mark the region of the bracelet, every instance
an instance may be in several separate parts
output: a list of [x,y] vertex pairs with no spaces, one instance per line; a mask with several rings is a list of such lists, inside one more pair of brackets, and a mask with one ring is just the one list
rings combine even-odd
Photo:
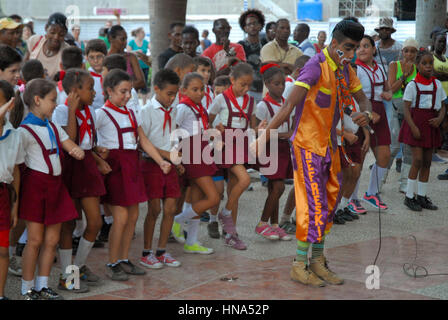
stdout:
[[368,117],[371,122],[372,120],[372,113],[371,112],[366,110],[366,111],[363,112],[368,116]]

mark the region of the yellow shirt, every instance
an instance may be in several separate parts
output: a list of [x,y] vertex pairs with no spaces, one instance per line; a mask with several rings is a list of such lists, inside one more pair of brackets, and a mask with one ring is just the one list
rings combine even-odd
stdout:
[[[446,57],[444,62],[440,60],[434,55],[434,69],[436,72],[448,74],[448,60]],[[441,82],[446,94],[448,95],[448,81],[441,81]]]

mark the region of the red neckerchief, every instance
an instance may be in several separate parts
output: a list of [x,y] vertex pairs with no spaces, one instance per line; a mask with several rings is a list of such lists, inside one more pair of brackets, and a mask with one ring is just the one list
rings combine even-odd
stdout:
[[209,86],[207,84],[206,86],[205,94],[206,100],[206,107],[207,111],[212,102],[211,91]]
[[436,78],[433,76],[429,78],[424,77],[418,72],[416,77],[415,77],[414,81],[423,85],[430,85]]
[[58,80],[58,84],[57,82],[59,92],[63,92],[64,91],[62,83],[62,80],[60,80],[59,82]]
[[172,121],[171,116],[170,114],[173,109],[174,108],[165,109],[164,105],[163,107],[162,105],[160,109],[164,112],[163,135],[164,133],[165,135],[165,130],[167,122],[169,123],[170,131],[171,133],[172,125]]
[[355,62],[356,65],[359,65],[363,67],[371,72],[373,76],[373,82],[375,86],[376,80],[376,72],[379,68],[379,67],[376,61],[374,59],[373,62],[374,67],[373,68],[363,62],[357,58]]
[[[86,116],[83,115],[79,109],[77,109],[75,113],[77,118],[79,118],[82,122],[80,126],[79,127],[79,132],[80,142],[81,144],[83,140],[86,133],[87,132],[89,136],[92,143],[93,145],[92,133],[92,129],[90,125],[88,124],[88,120],[93,121],[92,118],[89,107],[87,106],[83,106],[83,110],[85,111]],[[65,102],[65,104],[68,108],[68,98]]]
[[295,80],[292,78],[293,77],[287,76],[285,80],[287,82],[292,82]]
[[285,101],[285,99],[283,97],[281,98],[282,102],[281,104],[276,101],[271,97],[269,93],[267,93],[264,99],[266,101],[270,103],[279,107],[283,106],[282,105]]
[[100,82],[102,86],[103,83],[103,79],[102,75],[98,74],[94,72],[90,71],[91,76],[95,77],[100,78]]
[[111,100],[107,100],[105,104],[105,107],[107,107],[121,114],[125,114],[128,115],[131,125],[134,130],[135,136],[137,140],[137,136],[136,132],[137,130],[137,126],[136,124],[133,120],[129,110],[128,110],[126,106],[123,106],[124,110],[116,106],[109,101]]
[[184,104],[188,106],[199,114],[201,118],[204,130],[208,130],[208,119],[207,112],[200,102],[198,105],[187,96],[183,96],[181,100],[180,99],[180,104]]
[[245,112],[244,111],[247,107],[249,103],[249,96],[246,94],[244,97],[243,104],[242,108],[239,104],[235,95],[233,91],[233,86],[230,86],[227,90],[222,93],[228,97],[228,98],[232,103],[238,110],[240,114],[240,119],[244,116],[247,121],[249,121],[249,120]]

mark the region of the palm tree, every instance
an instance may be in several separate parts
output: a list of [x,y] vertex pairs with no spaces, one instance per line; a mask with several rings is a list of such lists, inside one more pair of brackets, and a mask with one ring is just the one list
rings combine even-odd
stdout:
[[169,47],[169,40],[167,36],[169,32],[169,27],[171,23],[178,22],[185,23],[187,4],[187,0],[149,0],[150,29],[151,53],[153,63],[152,64],[152,74],[154,75],[158,70],[158,66],[157,59],[160,54]]

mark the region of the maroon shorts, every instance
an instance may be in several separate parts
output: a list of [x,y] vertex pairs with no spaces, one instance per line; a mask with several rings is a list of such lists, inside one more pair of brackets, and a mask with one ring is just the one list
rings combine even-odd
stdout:
[[6,184],[4,183],[0,183],[0,231],[9,230],[10,228],[10,216],[11,212],[10,197],[8,189]]
[[372,111],[380,115],[380,119],[379,122],[375,124],[371,123],[370,126],[374,133],[370,138],[370,143],[371,147],[390,145],[391,143],[390,129],[388,123],[387,117],[384,105],[382,102],[372,101]]
[[439,148],[442,143],[440,128],[435,128],[429,125],[429,120],[438,116],[438,112],[434,110],[426,109],[411,108],[411,116],[415,124],[419,129],[421,137],[419,140],[415,139],[409,126],[407,121],[403,121],[399,136],[399,142],[401,142],[411,146],[425,148]]
[[137,150],[121,150],[115,149],[110,151],[109,156],[106,160],[110,166],[112,170],[105,178],[106,195],[102,197],[102,201],[111,205],[116,206],[129,207],[147,201],[148,199],[146,195],[144,182],[139,165],[139,155]]
[[168,174],[164,174],[159,165],[151,159],[141,159],[140,162],[140,166],[144,181],[146,189],[146,193],[149,200],[156,199],[179,198],[181,195],[180,191],[179,178],[176,168],[172,166],[171,170]]
[[[275,161],[277,161],[276,167],[277,167],[276,171],[272,174],[265,174],[262,172],[262,168],[268,168],[276,165],[272,161],[267,164],[261,164],[257,161],[257,166],[260,173],[270,180],[289,179],[293,179],[293,166],[291,156],[291,150],[290,145],[288,140],[278,140],[278,150]],[[267,148],[266,153],[267,157],[271,157],[270,144]]]
[[62,179],[62,176],[53,176],[27,168],[24,173],[21,180],[19,211],[19,218],[24,220],[38,223],[46,225],[52,225],[69,221],[78,218],[78,213]]
[[[207,148],[210,148],[208,141],[203,141],[193,137],[182,140],[181,145],[182,149],[187,148],[189,143],[189,152],[182,151],[182,163],[185,169],[185,177],[188,179],[194,179],[206,176],[212,177],[218,169],[214,163],[209,164],[204,161],[202,155],[208,153],[203,151]],[[201,144],[196,145],[198,140]]]
[[7,248],[9,247],[9,240],[10,230],[8,229],[6,230],[0,231],[0,247]]
[[70,157],[64,157],[64,181],[72,198],[76,199],[92,197],[99,197],[105,195],[106,191],[104,184],[104,179],[102,175],[99,171],[91,150],[85,150],[85,158],[80,161]]

